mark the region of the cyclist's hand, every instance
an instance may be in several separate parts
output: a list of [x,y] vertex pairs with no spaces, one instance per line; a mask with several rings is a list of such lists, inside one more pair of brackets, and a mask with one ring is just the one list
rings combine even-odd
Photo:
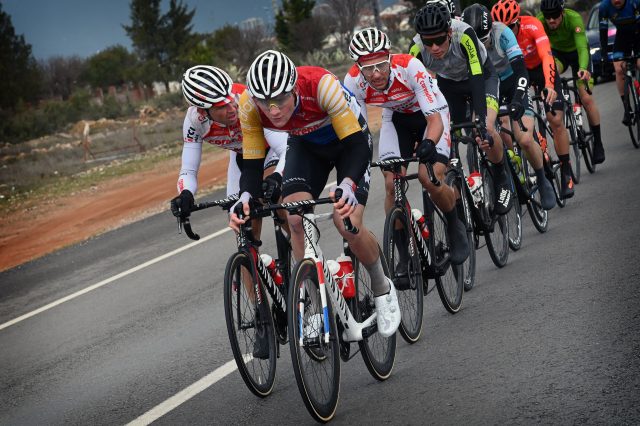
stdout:
[[550,106],[554,103],[557,98],[557,92],[552,88],[545,88],[546,94],[545,99],[545,103]]
[[476,136],[476,142],[481,149],[486,152],[491,149],[494,143],[493,138],[487,130],[485,126],[482,126],[478,136]]
[[513,121],[517,121],[521,119],[524,114],[525,110],[524,106],[519,102],[512,102],[509,106],[509,113],[510,117]]
[[577,74],[579,78],[583,80],[588,82],[591,78],[591,73],[587,70],[579,70]]
[[173,215],[178,218],[186,218],[190,216],[191,211],[195,204],[193,194],[188,190],[183,190],[180,195],[174,198],[170,202],[171,210]]
[[262,184],[262,188],[264,196],[266,201],[273,204],[278,202],[280,198],[282,191],[282,176],[279,172],[274,172],[265,178]]
[[416,150],[416,155],[422,163],[430,163],[432,164],[436,162],[437,158],[437,153],[436,149],[435,144],[432,140],[428,139],[424,139],[418,146]]
[[334,208],[340,216],[344,219],[350,216],[354,212],[357,205],[359,204],[355,194],[356,184],[349,178],[344,178],[340,184],[340,185],[332,187],[329,194],[329,197],[335,199],[335,194],[337,189],[341,189],[342,193],[338,201],[334,203]]
[[[231,207],[230,212],[230,216],[229,227],[233,229],[237,233],[239,230],[241,225],[245,223],[249,220],[250,207],[251,195],[245,191],[241,195],[236,203]],[[244,218],[238,217],[241,212]]]

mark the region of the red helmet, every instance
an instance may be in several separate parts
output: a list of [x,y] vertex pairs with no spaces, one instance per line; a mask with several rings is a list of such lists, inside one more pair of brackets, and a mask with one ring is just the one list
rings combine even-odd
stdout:
[[491,14],[493,20],[501,22],[508,26],[516,23],[520,16],[520,7],[519,3],[515,0],[500,0],[492,7]]

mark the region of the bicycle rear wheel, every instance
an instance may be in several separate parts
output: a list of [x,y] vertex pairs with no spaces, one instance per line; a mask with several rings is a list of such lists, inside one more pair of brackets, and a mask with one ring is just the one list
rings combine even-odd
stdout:
[[[259,288],[263,298],[260,308],[256,310],[251,262],[246,253],[238,252],[231,256],[226,266],[224,282],[224,301],[226,322],[230,343],[238,369],[243,380],[251,392],[260,397],[266,397],[271,393],[275,380],[277,351],[274,332],[273,320],[269,311],[265,288],[261,281]],[[253,357],[255,340],[259,336],[264,338],[265,334],[268,340],[269,350],[268,358],[262,359]]]
[[508,224],[508,235],[509,247],[514,251],[519,250],[522,246],[522,206],[519,201],[517,197],[515,197],[513,208],[509,211],[507,220]]
[[[327,308],[328,324],[325,323],[319,291],[319,282],[315,262],[311,259],[304,259],[295,267],[289,296],[291,303],[288,316],[289,326],[289,344],[294,373],[300,394],[311,416],[319,422],[326,422],[332,419],[335,414],[338,402],[340,383],[340,366],[339,341],[332,306],[329,302]],[[329,332],[329,339],[326,343],[322,337],[325,330]]]
[[631,123],[628,127],[629,133],[633,144],[635,148],[640,148],[640,103],[639,99],[633,83],[633,79],[626,79],[625,91],[628,93],[631,112],[633,115]]
[[560,194],[561,194],[561,183],[562,179],[561,166],[559,162],[551,165],[551,169],[552,175],[551,173],[552,184],[556,197],[556,203],[560,208],[564,208],[566,204],[566,199],[562,198]]
[[432,260],[433,264],[432,267],[436,272],[435,280],[439,295],[445,309],[450,313],[455,314],[460,310],[464,286],[462,265],[451,265],[449,259],[449,249],[450,245],[446,231],[446,220],[440,210],[432,203],[430,199],[426,199],[425,204],[430,230],[430,249],[433,256]]
[[[532,220],[532,222],[537,231],[544,234],[548,228],[548,212],[541,207],[541,199],[536,176],[532,166],[524,157],[523,160],[523,165],[525,173],[525,187],[529,190],[532,199],[527,202],[527,209]],[[534,138],[536,138],[536,133],[534,133]]]
[[[399,329],[401,336],[409,343],[415,343],[420,337],[422,331],[423,313],[423,293],[422,268],[416,240],[404,209],[395,206],[387,215],[385,222],[384,235],[384,256],[388,261],[390,275],[393,279],[396,289],[402,317]],[[400,250],[406,251],[405,257],[409,257],[403,262],[400,255]],[[398,276],[398,271],[402,271],[402,275]]]
[[587,135],[582,125],[578,130],[579,144],[582,152],[585,165],[590,174],[594,173],[596,170],[596,165],[593,161],[593,142],[594,138],[593,134]]
[[567,115],[569,125],[568,128],[570,140],[569,155],[570,153],[570,161],[572,165],[572,177],[575,184],[580,184],[581,172],[582,155],[579,144],[579,138],[577,125],[572,107],[570,105],[565,112]]
[[[385,338],[377,332],[359,342],[358,342],[363,360],[370,374],[377,380],[384,381],[390,376],[395,362],[396,348],[396,334]],[[371,287],[371,279],[367,271],[356,258],[354,265],[355,277],[355,282],[357,294],[357,305],[354,313],[352,312],[356,321],[361,322],[373,314],[375,310],[374,296]],[[386,276],[390,276],[389,270],[383,252],[379,249],[382,264]],[[418,335],[418,339],[423,325],[420,321],[420,329]],[[420,311],[420,317],[422,320],[422,311]],[[410,344],[416,341],[412,341],[407,340]],[[422,283],[420,281],[420,291],[422,287]],[[419,296],[422,297],[421,291]]]

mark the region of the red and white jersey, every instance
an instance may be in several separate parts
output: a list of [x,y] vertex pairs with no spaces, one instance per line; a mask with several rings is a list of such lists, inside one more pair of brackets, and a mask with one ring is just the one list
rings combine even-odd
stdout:
[[385,108],[400,113],[412,113],[420,111],[428,115],[448,109],[446,101],[439,89],[436,80],[430,76],[422,62],[409,54],[392,54],[391,59],[390,81],[387,89],[381,91],[374,89],[362,75],[356,63],[350,70],[344,80],[345,87],[354,94],[359,103]]
[[[206,110],[192,106],[188,109],[183,126],[183,141],[185,144],[192,143],[197,143],[201,144],[205,142],[215,145],[221,148],[228,149],[238,153],[242,153],[242,142],[243,138],[239,119],[233,126],[226,126],[211,120],[206,111]],[[237,104],[241,94],[245,91],[246,87],[242,84],[234,83],[232,89],[232,93]]]

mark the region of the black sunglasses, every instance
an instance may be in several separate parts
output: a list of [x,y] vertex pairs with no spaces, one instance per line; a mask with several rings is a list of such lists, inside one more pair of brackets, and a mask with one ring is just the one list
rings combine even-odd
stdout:
[[448,34],[444,34],[444,35],[438,37],[432,38],[427,38],[421,37],[421,39],[424,45],[430,47],[434,45],[440,46],[441,45],[447,40],[449,36]]
[[550,19],[554,20],[559,18],[562,14],[562,10],[557,10],[559,11],[547,12],[543,12],[543,15],[545,19]]

